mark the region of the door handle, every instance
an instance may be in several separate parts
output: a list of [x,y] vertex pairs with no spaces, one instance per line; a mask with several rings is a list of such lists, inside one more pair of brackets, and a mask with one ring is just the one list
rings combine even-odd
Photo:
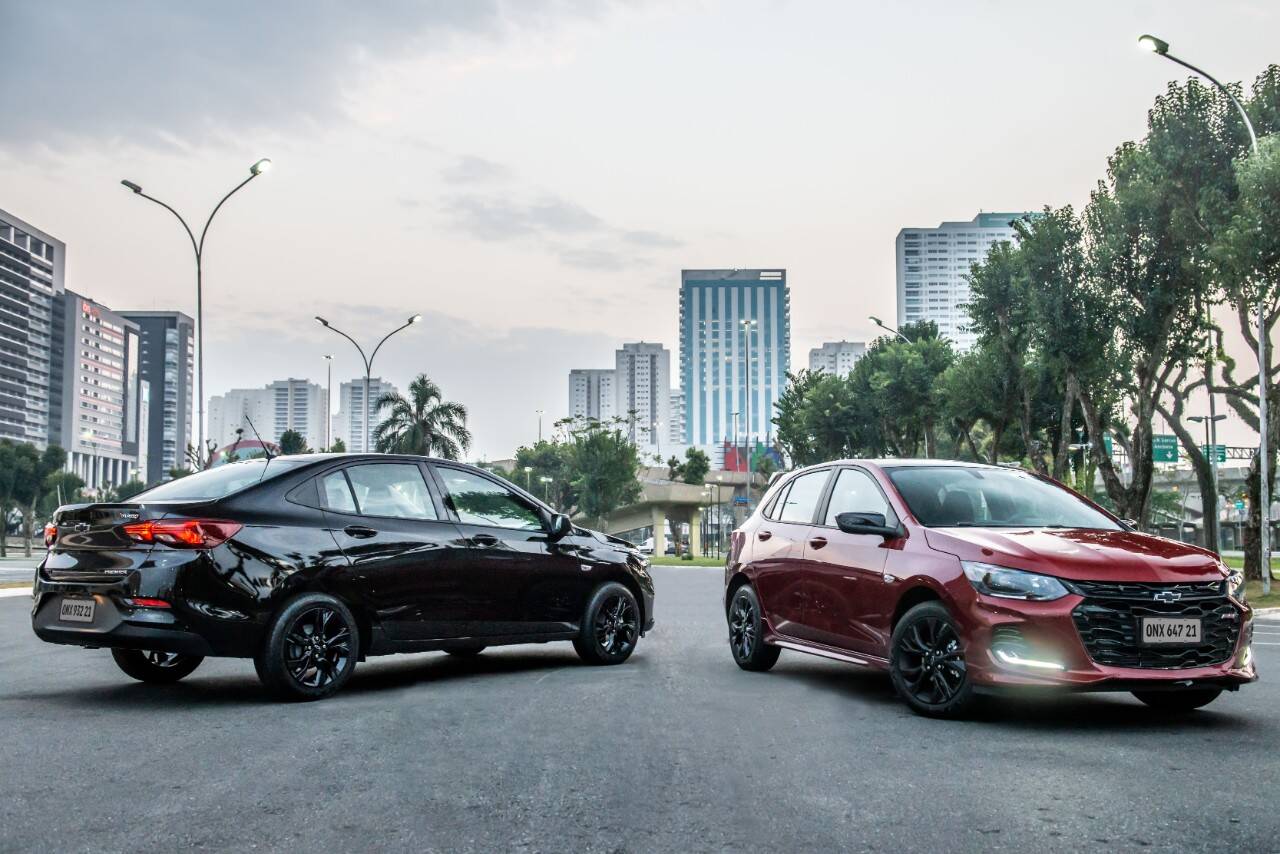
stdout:
[[771,538],[772,532],[767,530],[763,530],[758,533],[758,539],[762,541],[766,541]]
[[809,540],[809,545],[815,549],[819,549],[825,546],[828,542],[825,537],[816,537]]
[[473,536],[470,541],[473,545],[482,546],[492,546],[497,544],[499,540],[496,536],[481,533]]
[[375,537],[378,531],[369,527],[360,525],[351,525],[344,528],[344,533],[351,537],[361,539]]

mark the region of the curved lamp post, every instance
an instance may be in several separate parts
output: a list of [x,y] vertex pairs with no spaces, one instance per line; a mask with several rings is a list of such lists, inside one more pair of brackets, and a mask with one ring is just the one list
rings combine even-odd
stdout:
[[224,203],[233,195],[256,177],[270,170],[273,161],[263,157],[249,168],[250,174],[223,197],[213,209],[205,223],[198,241],[184,218],[170,205],[143,192],[141,186],[129,180],[121,180],[121,184],[137,195],[163,207],[175,216],[188,234],[196,259],[197,285],[196,323],[198,434],[198,459],[204,461],[204,410],[205,400],[203,390],[204,363],[203,354],[202,268],[204,242],[212,220]]
[[365,411],[362,417],[364,424],[364,452],[369,454],[370,450],[369,436],[370,382],[372,363],[382,345],[395,334],[419,322],[423,317],[419,314],[415,314],[403,324],[385,335],[373,350],[367,357],[362,347],[350,335],[335,327],[324,318],[320,316],[315,316],[315,320],[326,328],[340,335],[350,341],[357,350],[365,367],[363,406]]
[[329,451],[332,446],[331,425],[332,418],[331,401],[332,377],[332,364],[333,356],[330,354],[325,354],[322,358],[326,361],[327,373],[326,398],[324,434],[325,432],[325,451]]
[[[1269,480],[1269,449],[1266,442],[1268,433],[1266,349],[1267,345],[1265,296],[1260,292],[1257,308],[1257,358],[1259,366],[1258,390],[1259,408],[1260,522],[1261,568],[1264,594],[1270,592],[1271,584],[1270,518],[1271,495]],[[1259,149],[1256,133],[1247,112],[1231,90],[1205,71],[1171,54],[1169,43],[1150,34],[1144,34],[1137,39],[1140,47],[1184,67],[1207,80],[1229,98],[1239,113],[1249,136],[1252,154],[1257,157]]]
[[913,342],[898,330],[888,326],[880,318],[873,316],[869,316],[869,318],[875,325],[896,336],[906,343],[911,344]]

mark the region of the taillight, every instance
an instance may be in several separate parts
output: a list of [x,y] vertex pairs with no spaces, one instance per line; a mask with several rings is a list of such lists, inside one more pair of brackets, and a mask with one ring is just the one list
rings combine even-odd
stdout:
[[171,606],[169,602],[165,600],[154,598],[137,597],[133,598],[126,598],[122,600],[126,606],[139,608],[169,609]]
[[56,541],[58,528],[56,524],[50,521],[44,528],[44,542],[47,547],[51,547]]
[[133,523],[123,526],[123,532],[132,540],[142,543],[161,543],[177,548],[204,549],[216,547],[232,537],[242,528],[241,524],[227,521],[196,519],[162,520]]

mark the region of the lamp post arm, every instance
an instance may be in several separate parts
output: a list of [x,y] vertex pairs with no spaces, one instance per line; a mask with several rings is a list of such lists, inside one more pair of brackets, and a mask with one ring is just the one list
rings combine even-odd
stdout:
[[371,360],[365,356],[365,353],[357,341],[336,327],[330,324],[325,324],[327,328],[347,339],[357,350],[361,357],[366,369],[366,375],[371,371]]
[[257,173],[252,173],[224,196],[218,203],[210,214],[206,222],[201,235],[197,249],[198,254],[202,252],[205,238],[214,217],[226,201],[233,195],[256,177]]
[[1259,150],[1257,138],[1253,125],[1242,104],[1228,88],[1210,74],[1186,61],[1166,52],[1164,56],[1171,61],[1184,67],[1201,76],[1207,80],[1230,99],[1238,111],[1242,118],[1250,138],[1252,152],[1256,155]]
[[198,262],[200,257],[200,248],[196,240],[192,231],[182,216],[172,207],[166,203],[158,199],[138,191],[138,195],[162,207],[167,210],[175,216],[181,224],[188,235],[195,255]]
[[412,320],[408,322],[390,332],[378,343],[368,361],[370,366],[378,351],[381,347],[389,338],[413,324]]

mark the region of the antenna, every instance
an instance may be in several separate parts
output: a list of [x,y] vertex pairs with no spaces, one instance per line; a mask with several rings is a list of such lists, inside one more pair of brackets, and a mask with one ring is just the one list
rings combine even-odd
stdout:
[[268,461],[270,461],[273,457],[268,445],[264,441],[249,417],[246,412],[245,416],[245,420],[248,424],[262,447]]

